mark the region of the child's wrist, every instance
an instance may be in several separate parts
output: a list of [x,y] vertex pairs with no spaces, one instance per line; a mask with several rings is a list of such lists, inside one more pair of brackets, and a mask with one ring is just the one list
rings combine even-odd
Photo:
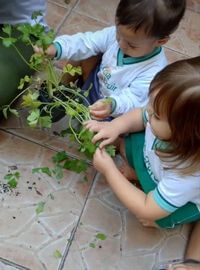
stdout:
[[59,42],[54,42],[53,44],[55,48],[56,52],[54,57],[57,61],[58,60],[61,58],[62,52],[62,48]]

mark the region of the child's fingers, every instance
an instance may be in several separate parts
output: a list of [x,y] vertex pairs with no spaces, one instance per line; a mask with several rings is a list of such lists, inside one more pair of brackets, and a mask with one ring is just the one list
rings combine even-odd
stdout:
[[109,114],[107,110],[103,109],[104,110],[90,110],[90,112],[91,116],[97,118],[97,119],[101,119],[106,117],[110,115]]
[[37,46],[33,46],[33,48],[34,52],[39,54],[40,53],[44,53],[42,48],[41,48]]
[[107,145],[111,144],[112,143],[111,139],[106,139],[104,140],[100,143],[99,148],[102,149]]

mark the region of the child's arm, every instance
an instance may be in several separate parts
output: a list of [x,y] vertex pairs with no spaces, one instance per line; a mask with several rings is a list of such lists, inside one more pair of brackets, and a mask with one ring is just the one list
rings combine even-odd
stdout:
[[93,162],[96,169],[104,175],[108,183],[116,195],[119,199],[133,214],[137,216],[138,219],[152,220],[153,221],[165,217],[171,214],[161,209],[159,205],[155,202],[151,194],[151,193],[146,194],[141,190],[136,187],[124,177],[118,169],[110,156],[103,150],[97,149],[97,150],[94,156]]
[[141,108],[137,108],[117,118],[116,118],[110,122],[100,122],[92,120],[85,123],[86,128],[90,129],[92,131],[97,133],[93,138],[93,143],[95,143],[100,140],[102,140],[102,141],[99,146],[101,148],[108,144],[110,144],[115,141],[116,138],[121,134],[132,132],[136,132],[139,131],[144,130],[143,114],[143,110]]

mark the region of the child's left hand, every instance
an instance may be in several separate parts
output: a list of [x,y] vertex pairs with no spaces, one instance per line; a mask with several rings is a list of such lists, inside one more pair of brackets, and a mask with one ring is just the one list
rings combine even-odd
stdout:
[[93,157],[93,164],[96,169],[101,173],[104,175],[110,170],[112,170],[112,167],[116,167],[116,166],[113,160],[107,153],[105,150],[106,149],[100,149],[98,147]]
[[106,99],[102,99],[100,100],[99,100],[89,107],[91,116],[93,117],[91,118],[98,119],[104,119],[111,115],[112,105],[110,101],[109,103]]

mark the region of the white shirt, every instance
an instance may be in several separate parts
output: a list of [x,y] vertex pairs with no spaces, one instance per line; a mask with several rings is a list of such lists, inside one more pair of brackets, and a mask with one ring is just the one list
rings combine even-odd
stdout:
[[59,43],[62,50],[61,51],[60,59],[82,60],[98,54],[103,54],[99,72],[98,73],[100,91],[102,98],[109,96],[116,100],[116,109],[112,115],[115,116],[122,114],[131,110],[132,108],[145,106],[148,100],[148,93],[149,85],[155,74],[163,68],[167,63],[167,62],[163,49],[157,49],[157,52],[151,56],[139,58],[125,57],[119,47],[116,37],[116,26],[111,26],[95,32],[78,33],[74,35],[64,35],[56,38],[55,41]]

